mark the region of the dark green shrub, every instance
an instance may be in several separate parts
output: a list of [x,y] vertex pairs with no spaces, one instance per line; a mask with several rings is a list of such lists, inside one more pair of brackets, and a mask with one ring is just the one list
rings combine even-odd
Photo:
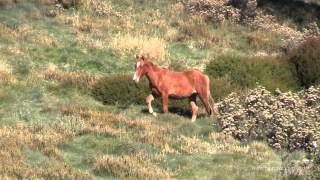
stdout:
[[135,85],[134,81],[132,79],[132,75],[126,74],[116,74],[114,75],[108,76],[100,79],[93,87],[92,94],[97,100],[101,101],[106,104],[117,104],[126,106],[132,104],[145,104],[145,100],[146,96],[150,94],[148,82],[146,78],[142,78],[139,83],[140,84]]
[[320,83],[320,37],[316,37],[318,38],[314,38],[308,39],[298,47],[292,50],[289,54],[289,58],[291,62],[295,65],[298,77],[300,81],[303,86],[308,87],[315,84]]
[[258,84],[265,86],[269,90],[273,90],[279,88],[282,90],[294,90],[298,88],[295,71],[293,65],[286,60],[267,57],[242,57],[228,56],[224,56],[212,61],[208,64],[205,70],[206,74],[210,77],[211,83],[210,83],[212,95],[217,98],[221,98],[230,93],[231,92],[248,88],[252,88]]

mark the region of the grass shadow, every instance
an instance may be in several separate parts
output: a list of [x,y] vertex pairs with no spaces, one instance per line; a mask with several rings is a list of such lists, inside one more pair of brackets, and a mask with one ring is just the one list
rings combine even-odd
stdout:
[[[190,118],[192,117],[192,113],[190,109],[187,109],[179,107],[170,107],[168,108],[169,112],[170,113],[175,114],[181,116],[185,118]],[[207,116],[205,113],[198,113],[197,118],[203,118]],[[145,108],[144,108],[140,111],[142,112],[140,113],[149,114],[148,110]],[[157,111],[156,109],[157,114],[158,113],[163,113],[162,110]]]

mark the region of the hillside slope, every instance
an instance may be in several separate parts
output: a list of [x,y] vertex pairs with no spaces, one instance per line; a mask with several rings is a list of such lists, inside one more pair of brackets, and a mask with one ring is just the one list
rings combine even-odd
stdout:
[[[191,123],[188,113],[176,114],[160,114],[157,118],[147,115],[144,106],[134,105],[124,108],[120,105],[106,105],[94,99],[90,93],[95,82],[101,77],[117,73],[133,73],[135,60],[134,55],[140,53],[147,54],[159,64],[173,68],[182,64],[187,68],[197,68],[203,70],[208,62],[222,55],[239,56],[275,56],[282,52],[281,48],[289,37],[279,33],[253,29],[247,25],[234,23],[228,20],[221,22],[209,22],[197,13],[193,14],[185,10],[185,4],[178,0],[119,0],[83,0],[81,4],[56,4],[49,1],[22,1],[0,1],[0,147],[0,175],[1,179],[12,178],[30,179],[34,178],[55,179],[109,179],[124,178],[171,179],[267,179],[288,178],[295,176],[303,178],[308,176],[309,166],[301,170],[301,166],[290,162],[302,162],[308,155],[302,151],[291,152],[273,150],[265,141],[241,142],[222,133],[216,119],[204,116],[204,109],[196,123]],[[291,166],[297,166],[298,171],[291,171]]]

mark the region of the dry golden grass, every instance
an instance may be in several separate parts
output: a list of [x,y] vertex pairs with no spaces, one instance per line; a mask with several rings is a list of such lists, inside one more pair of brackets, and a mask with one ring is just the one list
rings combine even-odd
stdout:
[[202,140],[196,137],[190,137],[180,136],[178,140],[181,144],[179,151],[185,153],[194,154],[205,153],[212,154],[224,152],[244,154],[242,155],[248,155],[257,162],[261,162],[267,159],[275,158],[276,156],[267,144],[260,142],[255,142],[245,145],[242,144],[238,141],[234,139],[230,136],[223,133],[214,133],[209,134],[208,138],[212,141],[212,139],[214,143],[210,143]]
[[[37,178],[50,179],[62,178],[65,179],[94,179],[88,172],[82,172],[72,169],[69,165],[54,159],[60,159],[63,155],[58,146],[60,143],[65,142],[79,135],[88,134],[93,134],[111,136],[122,139],[126,139],[156,147],[162,150],[158,153],[150,154],[141,149],[127,155],[104,155],[96,159],[92,169],[94,173],[99,174],[107,173],[119,178],[142,179],[168,179],[172,176],[171,172],[155,165],[163,161],[167,154],[211,154],[223,152],[238,153],[249,156],[258,162],[262,162],[269,158],[274,158],[274,155],[267,145],[259,142],[255,142],[247,145],[243,145],[229,136],[222,133],[213,132],[208,135],[208,141],[195,137],[190,137],[180,136],[175,139],[175,132],[170,128],[161,126],[155,122],[148,119],[141,118],[138,120],[131,119],[126,116],[107,112],[96,111],[86,107],[71,105],[62,105],[60,110],[62,115],[62,119],[59,123],[51,125],[42,125],[38,124],[26,125],[22,123],[18,123],[13,126],[0,126],[0,147],[0,160],[4,165],[0,166],[0,178],[6,178],[39,179]],[[48,159],[43,166],[33,166],[26,163],[25,147],[38,151],[47,156]],[[54,69],[53,65],[50,69]]]
[[179,140],[182,144],[180,147],[180,151],[186,153],[192,154],[201,153],[205,153],[214,154],[220,152],[233,152],[245,154],[246,154],[250,148],[246,146],[242,146],[238,143],[233,144],[230,147],[230,143],[226,144],[227,143],[216,143],[214,144],[206,142],[196,137],[189,137],[181,136],[180,135]]
[[61,154],[60,149],[59,151],[55,146],[64,140],[68,137],[72,137],[73,133],[67,129],[59,126],[44,126],[36,124],[31,126],[27,126],[23,124],[18,124],[15,126],[2,126],[0,129],[0,134],[2,138],[19,145],[27,145],[30,147],[38,150],[49,156],[60,156]]
[[82,89],[91,89],[92,87],[96,82],[99,78],[98,76],[91,75],[87,73],[83,72],[65,72],[58,70],[57,66],[53,64],[48,64],[46,68],[43,72],[43,77],[46,79],[51,80],[55,80],[65,85],[69,85]]
[[71,26],[76,33],[81,32],[91,32],[93,28],[91,28],[95,25],[93,25],[95,22],[94,18],[93,18],[88,15],[80,15],[80,13],[78,12],[76,12],[71,15],[60,14],[56,17],[58,22]]
[[3,60],[0,60],[0,72],[6,73],[10,74],[12,72],[12,68]]
[[[149,144],[155,147],[159,148],[164,152],[175,152],[175,150],[169,145],[175,143],[171,136],[172,129],[166,127],[162,127],[155,124],[149,119],[132,120],[122,115],[117,115],[107,112],[101,112],[92,110],[85,108],[74,106],[66,106],[61,109],[62,114],[65,116],[74,117],[69,119],[69,124],[79,124],[77,127],[77,131],[80,133],[91,133],[95,134],[112,136],[117,137],[129,137],[143,143]],[[80,123],[78,117],[83,118]]]
[[178,33],[179,33],[177,29],[173,28],[168,28],[164,36],[164,38],[168,41],[172,41],[172,42],[176,40],[177,40]]
[[177,2],[179,3],[174,4],[169,7],[171,11],[172,12],[173,12],[179,15],[180,14],[184,13],[185,11],[185,7],[183,3],[181,2]]
[[36,32],[33,38],[31,39],[33,43],[35,43],[49,46],[54,47],[58,46],[60,43],[60,41],[56,38],[54,36],[50,36],[48,33],[44,32]]
[[99,49],[103,49],[107,47],[108,47],[107,40],[105,39],[97,39],[93,38],[90,34],[78,33],[77,34],[76,39],[79,45],[91,48]]
[[4,60],[0,60],[0,81],[1,83],[10,84],[15,84],[17,81],[15,77],[12,73],[12,69],[10,65],[7,64]]
[[[62,116],[69,117],[67,127],[73,126],[77,134],[89,134],[91,133],[101,135],[106,135],[116,137],[129,138],[142,143],[151,145],[160,149],[162,153],[177,153],[200,154],[213,154],[223,152],[238,153],[251,156],[257,160],[262,160],[272,155],[269,147],[265,144],[257,142],[243,146],[241,143],[230,136],[222,133],[211,132],[208,136],[210,143],[197,137],[193,137],[179,136],[176,140],[174,133],[174,129],[172,128],[160,126],[149,119],[132,120],[125,116],[121,115],[117,115],[107,112],[100,112],[77,106],[65,106],[61,108]],[[179,146],[172,146],[178,142]],[[259,157],[254,157],[258,154],[259,152]]]
[[268,53],[268,51],[274,51],[278,49],[279,49],[279,45],[275,40],[278,35],[276,33],[272,32],[267,32],[259,30],[255,30],[257,31],[249,32],[244,32],[246,31],[241,32],[241,35],[248,40],[249,46],[250,48],[254,50],[259,49],[263,49],[267,52],[265,52],[265,55],[261,52],[256,54],[256,56],[266,56],[269,55]]
[[97,159],[94,165],[94,171],[98,173],[102,173],[107,172],[112,174],[113,176],[122,178],[145,179],[170,179],[170,174],[164,170],[151,163],[150,161],[139,154],[138,154],[134,156],[126,156],[128,155],[120,156],[107,155],[100,157],[102,158]]
[[[88,172],[75,171],[68,165],[62,162],[56,160],[58,156],[60,158],[62,154],[57,145],[60,143],[65,141],[69,138],[73,137],[73,133],[67,129],[58,125],[42,125],[36,124],[30,125],[26,125],[22,123],[18,123],[13,126],[1,126],[0,129],[0,159],[1,163],[0,168],[0,178],[3,179],[93,179]],[[28,161],[25,152],[25,148],[29,148],[35,151],[39,151],[48,157],[48,160],[44,162],[43,166],[35,166],[27,163]]]
[[140,35],[135,36],[130,34],[125,35],[120,34],[114,37],[113,36],[112,44],[112,48],[117,51],[121,53],[121,52],[134,51],[132,50],[139,52],[139,54],[143,54],[148,56],[162,61],[163,59],[164,61],[167,56],[166,47],[166,43],[164,40],[157,37],[151,37]]
[[2,23],[0,23],[0,34],[3,36],[11,37],[12,38],[23,39],[32,34],[32,28],[27,25],[21,25],[17,27],[11,28],[8,26]]

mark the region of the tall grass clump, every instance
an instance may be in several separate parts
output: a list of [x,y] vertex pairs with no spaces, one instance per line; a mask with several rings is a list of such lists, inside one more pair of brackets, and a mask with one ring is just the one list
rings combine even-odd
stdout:
[[291,51],[289,54],[290,63],[291,61],[295,66],[299,80],[302,86],[308,87],[315,84],[320,83],[320,37],[316,37],[318,38],[312,38],[308,39],[299,46]]
[[264,86],[270,90],[274,90],[277,88],[284,90],[294,90],[298,89],[297,79],[293,78],[297,76],[293,66],[287,61],[282,59],[278,59],[273,57],[245,57],[227,56],[223,56],[211,61],[207,66],[205,70],[206,74],[208,74],[211,80],[211,86],[212,94],[217,98],[221,98],[234,91],[242,90],[255,87],[258,83]]

